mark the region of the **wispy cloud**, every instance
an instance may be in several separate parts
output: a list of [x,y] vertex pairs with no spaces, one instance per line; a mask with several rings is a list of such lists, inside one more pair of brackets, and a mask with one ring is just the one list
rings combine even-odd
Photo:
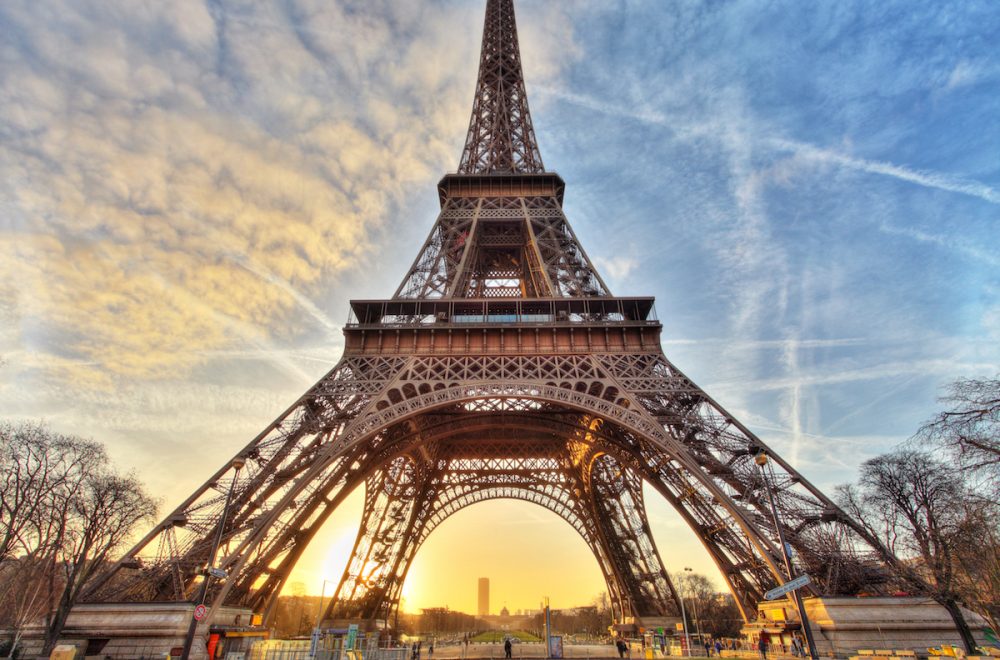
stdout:
[[[337,343],[340,327],[316,301],[314,294],[379,251],[375,243],[397,219],[391,216],[413,183],[428,185],[457,161],[479,34],[453,32],[456,18],[478,24],[477,10],[387,5],[356,11],[336,3],[232,7],[187,0],[141,11],[114,2],[94,7],[65,2],[44,10],[32,2],[11,2],[0,9],[4,38],[0,93],[0,194],[4,210],[2,280],[22,283],[20,291],[0,289],[28,328],[46,328],[31,335],[45,356],[56,352],[48,337],[59,336],[59,350],[113,374],[155,377],[192,368],[214,350],[239,348],[252,334],[262,350],[273,338],[297,336],[301,313]],[[530,73],[536,80],[554,76],[578,54],[566,17],[550,16],[532,41]]]
[[838,152],[799,142],[775,138],[764,138],[763,143],[781,151],[789,151],[809,161],[833,165],[867,173],[890,177],[920,186],[975,197],[994,204],[1000,204],[1000,191],[985,184],[938,172],[916,170],[887,162],[869,160],[847,156]]
[[308,361],[326,365],[333,365],[340,356],[339,347],[334,346],[309,350],[294,348],[282,348],[247,350],[212,350],[202,351],[202,355],[208,358],[217,359],[248,361],[270,361],[276,359],[284,359]]
[[912,227],[897,226],[883,221],[879,226],[879,230],[887,234],[902,236],[920,242],[932,244],[961,254],[974,260],[979,261],[994,267],[1000,267],[1000,253],[991,252],[983,246],[969,244],[960,237],[954,237],[931,233]]
[[936,374],[953,378],[964,373],[978,373],[984,370],[1000,370],[1000,364],[959,363],[949,360],[940,360],[928,359],[919,361],[900,363],[882,363],[866,367],[842,369],[833,368],[813,373],[801,373],[798,377],[782,376],[735,382],[719,381],[711,385],[710,389],[728,390],[734,388],[756,391],[769,390],[783,390],[794,388],[877,380],[904,376]]
[[235,261],[245,268],[286,293],[320,325],[331,338],[339,339],[340,326],[336,323],[324,312],[316,306],[313,302],[300,292],[287,281],[276,276],[264,268],[237,256]]
[[[975,197],[994,204],[1000,204],[1000,191],[986,184],[939,172],[912,169],[888,162],[851,157],[830,149],[826,149],[810,144],[764,134],[751,133],[741,136],[756,148],[778,152],[791,152],[805,160],[888,177],[925,187]],[[733,130],[732,125],[718,119],[702,118],[696,121],[685,115],[673,115],[649,109],[622,106],[563,89],[546,86],[541,89],[543,94],[599,112],[614,116],[668,127],[681,140],[710,138],[727,139],[727,130]]]
[[[727,345],[735,347],[741,350],[759,350],[768,349],[785,350],[788,345],[788,340],[750,340],[735,338],[731,339],[714,337],[683,339],[675,338],[668,338],[661,341],[664,346],[698,345],[700,346]],[[828,348],[860,346],[870,343],[871,339],[861,338],[832,338],[830,339],[798,339],[794,341],[798,348]]]

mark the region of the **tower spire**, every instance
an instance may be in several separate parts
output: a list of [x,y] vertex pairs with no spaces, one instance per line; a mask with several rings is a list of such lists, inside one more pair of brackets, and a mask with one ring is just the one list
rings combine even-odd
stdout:
[[478,80],[468,135],[458,169],[459,174],[542,173],[544,168],[535,137],[529,112],[520,57],[513,0],[488,0],[484,28]]

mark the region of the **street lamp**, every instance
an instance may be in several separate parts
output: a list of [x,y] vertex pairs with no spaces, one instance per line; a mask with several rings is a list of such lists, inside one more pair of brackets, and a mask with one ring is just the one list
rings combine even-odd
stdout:
[[[685,642],[685,647],[686,645],[688,655],[691,656],[691,648],[685,609],[683,592],[680,595],[680,601],[682,613],[682,624],[684,632]],[[690,567],[684,567],[684,571],[691,571]]]
[[324,578],[322,585],[321,592],[321,596],[317,613],[316,623],[312,635],[312,641],[310,649],[310,657],[314,657],[318,646],[319,638],[321,634],[321,628],[323,608],[323,602],[325,598],[325,588],[327,583],[332,581]]
[[[693,569],[689,567],[684,567],[684,571],[692,574],[687,581],[688,583],[688,588],[692,599],[692,603],[694,610],[694,620],[697,633],[701,635],[700,619],[698,614],[696,596],[693,586],[691,582],[691,577],[693,577]],[[702,638],[701,641],[705,641]]]
[[[238,456],[232,460],[230,465],[234,470],[221,518],[218,525],[206,566],[203,570],[203,577],[200,591],[196,603],[196,607],[204,604],[212,577],[223,579],[227,576],[225,572],[214,566],[217,552],[222,540],[239,472],[245,464],[245,458]],[[182,649],[181,660],[188,660],[190,654],[199,620],[192,616]]]
[[[755,462],[760,469],[763,483],[767,493],[774,523],[785,567],[788,581],[794,579],[791,550],[785,539],[783,528],[781,524],[772,489],[765,470],[768,466],[768,456],[764,450],[760,448],[755,457]],[[812,660],[818,660],[818,655],[815,647],[815,643],[809,623],[803,601],[798,589],[794,589],[791,593],[795,604],[798,610],[809,654]],[[773,468],[769,468],[771,473],[773,479]]]

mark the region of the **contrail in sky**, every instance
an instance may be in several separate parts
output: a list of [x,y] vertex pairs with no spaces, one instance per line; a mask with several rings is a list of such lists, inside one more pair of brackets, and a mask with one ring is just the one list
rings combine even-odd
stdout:
[[805,143],[781,139],[769,139],[764,141],[780,150],[786,150],[813,161],[832,164],[860,171],[887,176],[926,187],[973,196],[995,204],[1000,204],[1000,192],[982,183],[964,180],[939,173],[913,170],[886,162],[861,159],[851,157]]
[[[1000,204],[1000,191],[982,183],[935,172],[915,170],[882,161],[875,161],[851,157],[806,143],[779,138],[764,137],[753,140],[758,144],[782,151],[789,151],[812,161],[826,163],[868,173],[886,176],[925,187],[972,196],[994,204]],[[717,126],[713,124],[693,124],[678,117],[671,117],[659,111],[624,108],[600,100],[551,87],[542,86],[539,91],[550,96],[600,112],[607,114],[670,127],[681,137],[709,137],[718,134]]]
[[296,303],[312,316],[332,337],[340,338],[340,327],[308,298],[303,295],[284,279],[278,277],[267,270],[243,258],[233,257],[234,261],[245,269],[271,284],[276,286],[294,299]]

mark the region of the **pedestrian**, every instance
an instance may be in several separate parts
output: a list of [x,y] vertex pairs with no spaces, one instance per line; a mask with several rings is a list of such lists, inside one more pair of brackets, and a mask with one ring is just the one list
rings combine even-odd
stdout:
[[411,660],[417,660],[418,656],[418,650],[417,643],[413,641],[411,648]]
[[625,652],[627,650],[627,646],[623,639],[620,637],[616,640],[616,645],[620,658],[624,658]]
[[417,643],[417,651],[416,660],[420,660],[422,648],[422,640],[418,640]]
[[798,657],[805,657],[804,647],[801,638],[797,636],[793,636],[791,644],[791,652],[793,656]]
[[767,660],[768,637],[766,632],[762,631],[759,637],[757,646],[761,660]]
[[428,660],[432,659],[434,651],[434,644],[432,640],[429,644],[428,653]]
[[705,650],[706,657],[711,657],[711,652],[712,646],[710,641],[711,640],[705,639],[703,643]]
[[716,640],[714,646],[715,651],[717,657],[721,657],[721,653],[723,646],[721,641],[717,639]]
[[512,645],[509,637],[504,640],[504,646],[505,658],[512,658]]

